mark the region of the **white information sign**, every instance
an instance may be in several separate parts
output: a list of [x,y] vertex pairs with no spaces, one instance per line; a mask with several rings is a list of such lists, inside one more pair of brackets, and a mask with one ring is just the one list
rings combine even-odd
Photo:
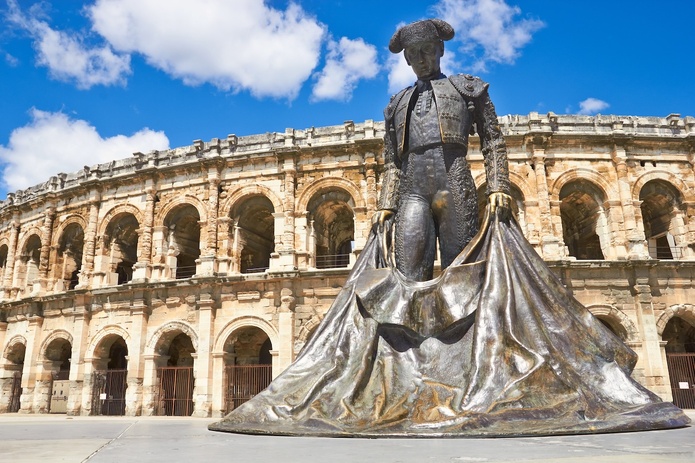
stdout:
[[679,382],[679,389],[689,389],[689,383],[687,382]]
[[100,396],[100,400],[106,400],[107,396],[107,394],[105,393],[101,393]]

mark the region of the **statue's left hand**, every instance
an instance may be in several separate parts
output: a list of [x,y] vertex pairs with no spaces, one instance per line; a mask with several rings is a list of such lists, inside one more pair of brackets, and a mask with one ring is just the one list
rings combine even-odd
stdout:
[[511,211],[512,197],[506,193],[500,192],[495,192],[490,194],[488,198],[488,202],[490,206],[490,213],[499,212],[503,216],[511,216]]

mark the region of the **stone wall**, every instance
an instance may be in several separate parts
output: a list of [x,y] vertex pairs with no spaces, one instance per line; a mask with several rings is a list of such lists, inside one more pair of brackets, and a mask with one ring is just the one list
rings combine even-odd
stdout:
[[[0,413],[10,407],[12,377],[21,371],[21,411],[38,414],[50,410],[51,380],[68,365],[59,352],[70,352],[68,414],[99,414],[95,385],[101,373],[127,364],[126,415],[162,413],[161,367],[175,367],[179,346],[192,344],[195,416],[220,416],[227,409],[225,365],[269,362],[275,377],[294,359],[321,320],[366,241],[377,202],[379,177],[383,169],[382,147],[383,123],[367,121],[343,125],[194,142],[186,147],[135,155],[128,159],[87,167],[76,173],[56,175],[43,184],[10,194],[0,205],[0,350]],[[675,317],[694,326],[695,228],[695,118],[688,117],[561,116],[532,114],[499,118],[509,151],[510,170],[519,221],[530,242],[578,299],[640,355],[634,377],[668,400],[671,393],[666,364],[667,326]],[[482,156],[473,137],[468,158],[480,192],[485,184]],[[257,356],[248,354],[262,344]]]

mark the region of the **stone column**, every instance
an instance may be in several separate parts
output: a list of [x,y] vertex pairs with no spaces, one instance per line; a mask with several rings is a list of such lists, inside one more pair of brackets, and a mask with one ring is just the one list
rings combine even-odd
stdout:
[[211,382],[212,363],[213,359],[211,354],[214,337],[215,303],[210,293],[201,293],[198,302],[199,317],[198,332],[198,346],[197,355],[194,372],[195,378],[195,385],[193,397],[194,403],[194,407],[193,416],[202,417],[211,417],[213,399],[214,395],[212,388],[214,381]]
[[37,375],[37,370],[40,345],[41,345],[41,329],[43,322],[43,317],[37,314],[29,314],[27,318],[29,322],[26,334],[26,346],[21,385],[23,390],[21,398],[20,413],[32,413],[34,409]]
[[150,186],[145,189],[146,199],[145,214],[140,229],[138,245],[138,262],[133,265],[133,282],[144,282],[148,281],[151,275],[151,265],[153,232],[155,204],[156,198],[156,192],[154,188]]
[[636,269],[637,275],[633,289],[634,301],[643,343],[645,386],[665,400],[671,400],[670,384],[666,366],[663,362],[664,356],[662,352],[663,348],[660,337],[657,331],[656,318],[654,311],[652,294],[648,275],[642,273],[650,272],[648,266]]
[[20,227],[18,217],[14,217],[10,225],[11,229],[8,250],[7,260],[3,278],[3,299],[8,299],[11,295],[11,290],[13,285],[15,265],[17,250],[19,230]]
[[561,259],[564,255],[563,244],[561,239],[554,234],[552,219],[552,214],[547,183],[545,162],[546,156],[542,143],[533,143],[533,156],[532,154],[538,200],[538,207],[540,214],[540,235],[542,254],[545,260],[556,260]]
[[144,352],[147,339],[147,329],[150,312],[150,308],[142,293],[135,293],[131,308],[130,322],[131,332],[131,345],[128,346],[128,353],[126,403],[126,408],[125,412],[126,416],[138,416],[142,415],[143,403],[143,392],[145,363],[144,356]]
[[[283,193],[283,212],[276,211],[273,215],[275,218],[276,235],[275,244],[275,258],[271,260],[271,271],[293,271],[297,267],[295,252],[295,216],[296,170],[296,162],[294,158],[294,153],[289,153],[284,156],[283,167],[284,176],[282,189]],[[277,262],[273,262],[276,258]]]
[[[196,271],[196,276],[213,276],[218,271],[216,261],[218,238],[217,236],[219,207],[219,196],[220,174],[216,167],[209,170],[208,175],[208,183],[207,222],[201,225],[205,227],[205,242],[201,244],[202,251]],[[201,232],[201,242],[203,238],[203,234]]]
[[273,377],[275,377],[287,368],[291,364],[294,359],[294,335],[295,315],[294,311],[296,302],[292,290],[289,286],[292,280],[288,280],[285,287],[281,290],[281,305],[279,309],[278,333],[279,341],[279,346],[273,346],[278,353],[277,362],[273,362]]
[[89,207],[89,214],[87,228],[85,231],[85,237],[83,255],[81,269],[79,279],[79,283],[75,289],[82,289],[94,284],[93,277],[95,269],[95,258],[96,244],[98,229],[98,223],[99,207],[101,199],[101,193],[98,191],[94,191],[90,200]]
[[225,415],[226,403],[226,366],[233,363],[234,354],[223,352],[215,352],[211,354],[213,367],[212,372],[212,382],[211,386],[212,396],[212,411],[211,416],[216,417],[221,417]]
[[627,162],[627,154],[624,147],[615,143],[612,155],[612,160],[617,173],[618,189],[623,215],[625,236],[624,240],[627,246],[627,259],[649,259],[648,250],[646,244],[643,226],[641,222],[641,211],[637,214],[635,208],[635,204],[632,197],[631,186],[629,179]]
[[55,206],[51,205],[46,208],[43,225],[41,229],[41,247],[39,265],[39,277],[38,285],[34,284],[33,294],[42,294],[46,291],[51,246],[53,226],[56,214]]
[[67,415],[80,415],[82,411],[81,407],[83,399],[84,388],[85,368],[84,364],[85,350],[89,342],[89,323],[91,318],[91,314],[88,309],[86,296],[79,294],[75,296],[75,304],[73,315],[72,333],[73,337],[70,372],[69,377],[69,393],[67,407]]

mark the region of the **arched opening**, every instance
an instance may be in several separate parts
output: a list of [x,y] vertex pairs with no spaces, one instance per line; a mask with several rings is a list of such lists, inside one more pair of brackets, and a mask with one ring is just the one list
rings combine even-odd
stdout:
[[695,317],[691,320],[687,320],[678,316],[674,316],[666,323],[661,339],[667,343],[665,348],[674,404],[679,407],[691,409],[695,408],[695,322]]
[[196,274],[196,261],[200,256],[200,216],[196,207],[189,204],[178,207],[168,214],[164,222],[168,232],[167,242],[168,246],[167,255],[175,259],[175,279],[182,279],[189,278]]
[[654,180],[646,183],[640,191],[641,210],[645,233],[649,248],[649,255],[655,259],[670,260],[682,257],[681,246],[683,239],[682,235],[685,231],[683,216],[681,209],[681,196],[679,192],[673,185],[661,180]]
[[24,343],[18,342],[11,345],[8,349],[5,355],[6,360],[4,369],[11,374],[7,377],[2,379],[2,397],[8,397],[8,402],[2,404],[8,413],[15,413],[20,410],[21,404],[22,387],[21,385],[26,351],[26,347]]
[[193,397],[195,382],[193,370],[194,364],[195,348],[189,335],[179,330],[173,330],[164,334],[158,342],[155,350],[160,355],[160,365],[166,360],[166,366],[162,366],[157,369],[158,385],[157,414],[164,416],[191,416],[194,408]]
[[127,385],[127,379],[128,349],[125,341],[120,335],[112,334],[102,339],[95,351],[94,363],[96,368],[94,374],[92,401],[92,414],[101,415],[120,416],[125,414],[125,400]]
[[5,273],[7,265],[8,253],[8,247],[5,243],[0,246],[0,285],[4,285],[4,281]]
[[104,239],[110,262],[109,270],[115,277],[115,283],[120,285],[131,281],[133,276],[133,267],[137,260],[137,255],[139,223],[133,214],[129,213],[122,213],[115,217],[107,226]]
[[235,331],[229,336],[224,345],[225,357],[226,383],[225,388],[226,408],[228,412],[239,406],[266,388],[272,379],[272,344],[267,334],[262,330],[256,327],[245,327]]
[[54,266],[56,276],[56,290],[70,290],[75,288],[79,282],[79,275],[81,268],[84,243],[84,232],[81,226],[75,222],[67,226],[60,238],[56,260]]
[[350,258],[354,245],[354,214],[352,209],[354,205],[352,198],[347,192],[340,190],[325,191],[313,197],[307,206],[311,222],[310,251],[315,255],[315,267],[320,269],[327,268],[336,268],[347,267],[350,262]]
[[274,207],[270,200],[263,196],[254,196],[247,199],[237,206],[232,213],[233,223],[237,224],[235,230],[230,230],[233,235],[235,254],[238,263],[237,267],[241,273],[253,273],[264,272],[269,268],[271,255],[274,251]]
[[42,244],[38,235],[34,234],[26,241],[20,256],[19,276],[18,280],[24,283],[22,286],[26,294],[30,294],[34,283],[38,280],[39,276],[40,257]]
[[614,319],[609,317],[603,316],[595,316],[605,327],[619,338],[624,342],[627,341],[628,335],[627,330],[618,322]]
[[50,368],[51,372],[50,391],[51,391],[50,400],[48,405],[49,413],[66,413],[69,394],[69,378],[71,363],[72,347],[70,342],[65,339],[59,338],[51,341],[47,347],[44,355]]
[[567,183],[562,187],[559,197],[564,242],[568,249],[570,255],[579,260],[603,260],[609,250],[610,233],[604,208],[605,198],[603,192],[592,183],[584,180],[577,180]]

